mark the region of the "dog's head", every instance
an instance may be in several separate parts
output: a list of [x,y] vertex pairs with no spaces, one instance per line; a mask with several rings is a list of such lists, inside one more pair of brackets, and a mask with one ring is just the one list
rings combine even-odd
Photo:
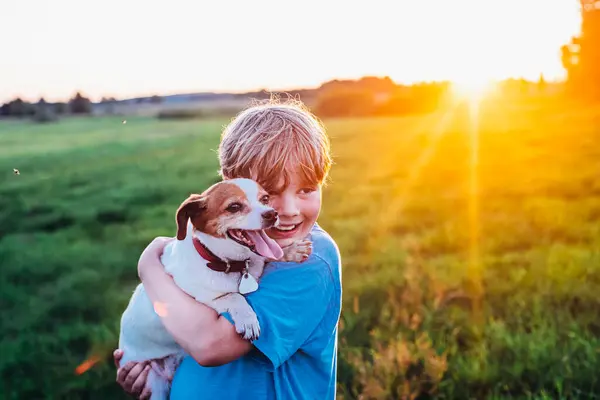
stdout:
[[226,244],[219,241],[219,247],[226,246],[235,252],[232,258],[243,257],[251,252],[264,257],[278,260],[283,254],[281,249],[276,242],[265,234],[264,230],[273,227],[278,221],[278,216],[275,210],[268,205],[269,200],[267,192],[253,180],[240,178],[220,182],[213,185],[201,194],[193,194],[182,203],[177,211],[176,217],[177,223],[177,240],[185,240],[187,233],[187,225],[188,219],[197,231],[216,239],[226,240]]

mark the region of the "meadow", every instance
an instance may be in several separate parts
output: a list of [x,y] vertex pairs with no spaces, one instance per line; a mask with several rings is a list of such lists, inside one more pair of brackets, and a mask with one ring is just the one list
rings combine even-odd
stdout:
[[[600,297],[596,294],[600,288],[600,108],[549,99],[510,100],[490,99],[478,107],[454,106],[431,114],[389,118],[325,119],[336,161],[323,196],[324,203],[319,222],[338,241],[343,261],[344,305],[340,324],[338,392],[341,399],[576,399],[600,398]],[[5,399],[128,399],[116,383],[111,351],[117,346],[120,316],[138,280],[136,266],[141,250],[157,235],[175,235],[175,208],[191,193],[200,191],[218,180],[216,150],[225,118],[179,121],[136,118],[70,118],[48,126],[16,121],[0,122],[0,392]]]

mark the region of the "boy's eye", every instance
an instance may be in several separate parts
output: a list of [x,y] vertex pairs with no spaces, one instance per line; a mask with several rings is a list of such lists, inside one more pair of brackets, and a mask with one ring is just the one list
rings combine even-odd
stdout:
[[267,205],[268,204],[270,199],[269,196],[270,195],[264,195],[260,198],[260,202],[264,205]]
[[311,188],[302,188],[300,191],[301,194],[308,194],[313,192],[317,189]]
[[241,211],[242,207],[243,207],[241,203],[237,203],[237,202],[229,205],[225,210],[231,213],[236,213],[240,211]]

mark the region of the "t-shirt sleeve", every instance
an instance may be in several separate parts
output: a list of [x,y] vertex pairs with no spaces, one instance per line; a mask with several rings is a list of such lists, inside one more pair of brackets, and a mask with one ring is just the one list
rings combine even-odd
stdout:
[[259,290],[245,297],[257,315],[260,326],[260,336],[253,344],[259,352],[254,351],[250,354],[257,360],[267,362],[269,369],[276,369],[295,353],[306,341],[321,322],[327,310],[331,305],[331,301],[334,290],[334,284],[329,264],[317,257],[312,257],[306,262],[298,266],[291,268],[284,267],[264,275],[260,282]]

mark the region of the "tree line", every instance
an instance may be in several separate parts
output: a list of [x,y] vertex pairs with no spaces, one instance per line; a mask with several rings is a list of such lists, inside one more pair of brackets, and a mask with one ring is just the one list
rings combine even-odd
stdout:
[[314,105],[314,112],[322,117],[353,116],[357,117],[366,116],[387,116],[430,112],[435,110],[447,101],[450,86],[449,82],[437,82],[416,84],[408,86],[398,85],[388,77],[365,77],[358,80],[336,80],[325,83],[319,88]]
[[39,122],[48,122],[56,120],[58,116],[65,115],[87,115],[92,113],[92,101],[78,92],[67,102],[61,102],[51,103],[42,98],[36,103],[31,103],[18,98],[10,101],[0,106],[0,117],[32,118]]

